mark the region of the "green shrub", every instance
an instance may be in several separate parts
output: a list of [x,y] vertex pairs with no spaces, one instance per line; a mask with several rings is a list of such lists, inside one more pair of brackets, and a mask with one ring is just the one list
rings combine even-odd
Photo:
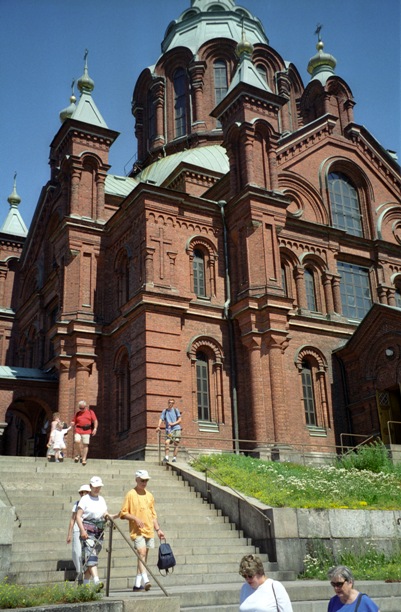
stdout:
[[339,459],[337,465],[342,468],[346,469],[367,470],[376,473],[391,473],[395,471],[393,464],[389,456],[386,446],[381,442],[377,442],[359,447],[356,451],[350,452]]

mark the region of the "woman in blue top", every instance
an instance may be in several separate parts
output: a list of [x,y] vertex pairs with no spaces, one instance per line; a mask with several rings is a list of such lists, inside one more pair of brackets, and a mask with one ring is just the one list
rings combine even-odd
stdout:
[[339,611],[346,612],[380,612],[379,608],[374,601],[365,594],[360,593],[354,586],[354,578],[349,568],[345,566],[338,566],[331,569],[328,574],[330,580],[331,586],[335,589],[336,595],[331,598],[328,605],[328,612],[335,612]]

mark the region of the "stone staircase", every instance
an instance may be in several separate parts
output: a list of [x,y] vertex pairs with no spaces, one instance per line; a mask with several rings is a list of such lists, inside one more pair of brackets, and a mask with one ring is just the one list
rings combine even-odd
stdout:
[[[72,505],[78,497],[77,492],[80,485],[86,483],[92,475],[101,476],[104,486],[101,493],[106,499],[109,511],[113,513],[120,509],[125,493],[134,485],[134,474],[137,469],[146,468],[152,476],[148,488],[155,496],[160,524],[173,548],[177,563],[174,573],[166,577],[161,577],[156,567],[157,549],[150,551],[149,566],[164,587],[210,586],[214,584],[235,585],[235,601],[238,601],[238,590],[242,580],[238,574],[239,559],[248,552],[255,552],[255,548],[220,512],[206,503],[187,485],[170,471],[160,465],[134,461],[90,460],[85,468],[68,458],[62,463],[47,462],[46,458],[0,457],[0,500],[14,506],[18,516],[14,528],[10,579],[20,584],[49,584],[64,581],[64,572],[56,570],[62,560],[71,560],[71,545],[66,545],[66,536]],[[118,530],[113,530],[110,588],[111,592],[131,591],[136,567],[136,557]],[[106,578],[108,535],[107,529],[104,548],[100,556],[99,575]],[[262,555],[269,573],[280,579],[295,578],[290,574],[281,574],[275,564],[269,564],[267,557]],[[118,520],[119,525],[128,535],[128,522]],[[162,592],[155,583],[154,591]]]
[[[243,579],[238,574],[239,559],[248,552],[258,552],[249,540],[216,509],[208,504],[176,475],[158,464],[149,462],[108,460],[89,460],[85,468],[67,458],[62,464],[48,463],[45,458],[11,457],[1,456],[0,461],[0,498],[5,504],[14,506],[18,517],[14,524],[13,543],[9,579],[20,584],[49,584],[63,582],[69,575],[57,569],[61,562],[71,560],[71,545],[66,544],[67,529],[73,503],[78,498],[77,489],[94,475],[100,476],[105,484],[102,491],[112,514],[120,509],[125,493],[133,486],[135,470],[146,468],[152,477],[148,487],[155,496],[159,521],[173,549],[177,562],[174,573],[166,577],[161,577],[156,567],[157,549],[150,551],[148,565],[170,596],[179,598],[181,611],[237,612],[239,591]],[[110,597],[115,598],[137,598],[142,605],[149,601],[149,612],[159,608],[155,602],[164,594],[153,579],[153,588],[147,593],[131,593],[136,566],[136,557],[118,530],[113,530],[110,582]],[[268,576],[284,582],[292,600],[294,612],[326,612],[328,599],[332,594],[332,589],[325,583],[314,581],[297,581],[293,573],[280,571],[275,563],[270,563],[265,555],[261,555]],[[401,612],[401,584],[368,583],[359,589],[368,593],[381,605],[381,612]],[[106,575],[109,530],[100,556],[99,575],[104,579]],[[128,522],[118,521],[119,526],[128,534]]]

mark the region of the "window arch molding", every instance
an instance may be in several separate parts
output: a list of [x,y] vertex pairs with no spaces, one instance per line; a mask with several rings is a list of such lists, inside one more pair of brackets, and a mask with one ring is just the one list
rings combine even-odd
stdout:
[[[219,423],[224,423],[225,419],[224,411],[223,392],[223,351],[219,342],[212,338],[205,336],[197,336],[191,339],[187,349],[187,354],[190,361],[191,367],[192,403],[192,417],[194,421],[200,422],[205,420],[217,427]],[[208,419],[200,418],[204,413],[203,408],[200,404],[199,397],[201,391],[207,394],[208,412]],[[207,384],[207,389],[200,389],[199,372],[199,356],[202,355],[204,375],[203,382]]]
[[[319,172],[319,179],[323,201],[328,211],[331,211],[331,207],[329,189],[329,175],[332,173],[339,173],[345,176],[351,182],[357,193],[358,200],[361,219],[362,235],[366,238],[371,238],[374,233],[374,226],[371,213],[375,199],[372,185],[365,172],[355,163],[349,159],[338,157],[333,157],[324,161],[321,165]],[[330,213],[329,218],[333,219]]]
[[326,358],[320,350],[313,346],[305,345],[298,349],[295,355],[294,362],[300,377],[300,386],[302,390],[302,401],[305,418],[305,423],[308,428],[313,430],[317,429],[323,431],[330,427],[330,420],[327,388],[328,388],[327,376],[328,366]]
[[212,241],[202,236],[193,236],[188,241],[186,247],[186,251],[189,257],[191,291],[195,292],[195,290],[198,285],[196,277],[197,272],[194,264],[197,250],[202,253],[204,260],[204,271],[205,291],[205,295],[197,295],[197,297],[203,297],[210,298],[216,296],[216,263],[218,259],[218,255],[217,250]]

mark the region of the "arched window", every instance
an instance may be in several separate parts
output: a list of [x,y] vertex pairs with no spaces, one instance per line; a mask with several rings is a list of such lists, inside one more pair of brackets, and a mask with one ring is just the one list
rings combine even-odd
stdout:
[[210,421],[210,402],[209,379],[209,368],[208,359],[205,353],[199,350],[196,354],[196,372],[197,392],[198,414],[198,419],[201,421]]
[[302,401],[304,412],[305,424],[312,435],[327,435],[327,429],[330,428],[329,397],[327,391],[328,382],[326,379],[327,365],[327,361],[322,353],[314,347],[310,346],[303,346],[298,352],[296,356],[295,362],[300,375],[300,383],[302,387]]
[[188,354],[191,364],[192,402],[192,420],[198,421],[199,431],[218,432],[220,423],[225,423],[225,410],[223,392],[223,360],[222,347],[212,338],[205,336],[196,336],[190,343],[188,350]]
[[331,172],[328,177],[329,194],[330,198],[331,212],[333,227],[343,230],[355,236],[363,236],[362,225],[362,220],[358,195],[357,191],[348,177],[340,172]]
[[396,287],[395,294],[395,303],[397,308],[401,308],[401,291],[400,287]]
[[205,262],[204,255],[202,251],[196,248],[193,253],[193,271],[194,293],[199,297],[206,297],[205,274]]
[[317,311],[316,296],[314,277],[313,272],[309,268],[305,268],[304,273],[305,287],[307,304],[307,308],[311,311]]
[[115,372],[116,376],[117,398],[117,432],[120,433],[130,430],[131,421],[130,417],[131,413],[130,408],[130,376],[129,359],[127,353],[124,351],[119,360]]
[[173,81],[174,85],[174,106],[175,128],[175,137],[179,137],[184,136],[187,132],[187,81],[185,72],[183,68],[178,68],[174,73]]
[[217,252],[216,247],[209,239],[199,236],[193,236],[187,244],[187,252],[189,257],[190,289],[197,297],[211,299],[216,295],[216,270]]
[[312,372],[312,368],[309,362],[305,358],[302,362],[302,366],[301,375],[302,381],[303,401],[305,413],[305,417],[306,425],[312,426],[316,426],[316,413],[314,392],[313,383]]
[[[214,71],[214,83],[215,99],[216,107],[225,96],[227,92],[228,88],[227,73],[227,68],[226,63],[222,60],[216,60],[213,65]],[[218,128],[221,125],[219,121],[217,122]]]

